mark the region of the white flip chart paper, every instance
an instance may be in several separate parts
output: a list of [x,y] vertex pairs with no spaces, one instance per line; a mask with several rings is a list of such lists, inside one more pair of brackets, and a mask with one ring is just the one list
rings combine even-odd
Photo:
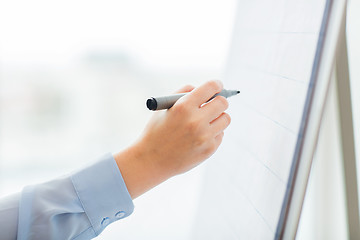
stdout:
[[232,118],[232,123],[225,133],[223,142],[218,151],[207,164],[206,174],[202,196],[194,229],[193,239],[274,239],[282,207],[297,140],[302,133],[299,131],[311,76],[326,0],[239,0],[238,4],[237,15],[224,83],[226,89],[238,89],[242,92],[237,96],[229,99],[230,105],[228,112]]

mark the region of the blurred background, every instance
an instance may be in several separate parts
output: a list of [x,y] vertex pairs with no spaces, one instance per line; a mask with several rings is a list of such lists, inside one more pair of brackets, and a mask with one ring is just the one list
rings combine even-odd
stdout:
[[[120,0],[87,1],[79,0],[48,1],[42,0],[27,1],[23,0],[0,1],[0,197],[19,191],[26,185],[45,181],[77,169],[107,152],[115,153],[132,143],[139,135],[151,114],[145,107],[147,97],[167,94],[187,84],[198,85],[210,79],[221,79],[226,62],[234,17],[236,0],[189,0],[175,1],[155,0],[151,1],[141,0],[124,1]],[[109,226],[98,239],[189,239],[192,223],[195,215],[201,181],[205,164],[185,174],[171,179],[135,200],[135,210],[132,216]],[[348,36],[350,67],[352,83],[355,129],[358,147],[360,143],[360,67],[360,0],[350,0],[348,15]]]

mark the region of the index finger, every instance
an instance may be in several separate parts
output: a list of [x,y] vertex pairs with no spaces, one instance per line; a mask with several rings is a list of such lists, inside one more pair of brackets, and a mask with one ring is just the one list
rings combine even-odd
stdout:
[[200,107],[202,104],[206,102],[217,93],[221,92],[222,88],[223,90],[223,85],[221,81],[216,80],[212,80],[207,82],[196,88],[188,94],[187,99],[191,102]]

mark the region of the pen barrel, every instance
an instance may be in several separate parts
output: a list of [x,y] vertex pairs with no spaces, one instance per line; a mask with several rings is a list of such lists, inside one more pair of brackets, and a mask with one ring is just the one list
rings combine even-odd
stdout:
[[157,97],[153,98],[156,102],[157,106],[155,110],[169,109],[170,108],[176,103],[176,101],[185,95],[187,94],[185,93],[179,93],[181,94],[177,94],[166,96]]
[[224,89],[219,93],[215,94],[213,97],[208,100],[209,101],[216,97],[217,96],[222,96],[226,98],[236,95],[240,92],[236,90],[228,90]]

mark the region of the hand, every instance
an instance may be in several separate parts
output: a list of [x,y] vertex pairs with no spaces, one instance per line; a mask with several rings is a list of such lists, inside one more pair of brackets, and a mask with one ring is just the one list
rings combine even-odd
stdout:
[[131,196],[134,198],[172,176],[186,172],[199,164],[212,155],[220,145],[224,135],[224,131],[230,123],[230,116],[224,112],[228,107],[228,103],[225,97],[218,96],[206,104],[206,101],[223,89],[221,81],[209,81],[195,89],[191,86],[186,86],[177,92],[191,92],[178,100],[173,107],[165,111],[156,112],[151,119],[137,142],[125,151],[115,155],[115,159],[118,165]]

